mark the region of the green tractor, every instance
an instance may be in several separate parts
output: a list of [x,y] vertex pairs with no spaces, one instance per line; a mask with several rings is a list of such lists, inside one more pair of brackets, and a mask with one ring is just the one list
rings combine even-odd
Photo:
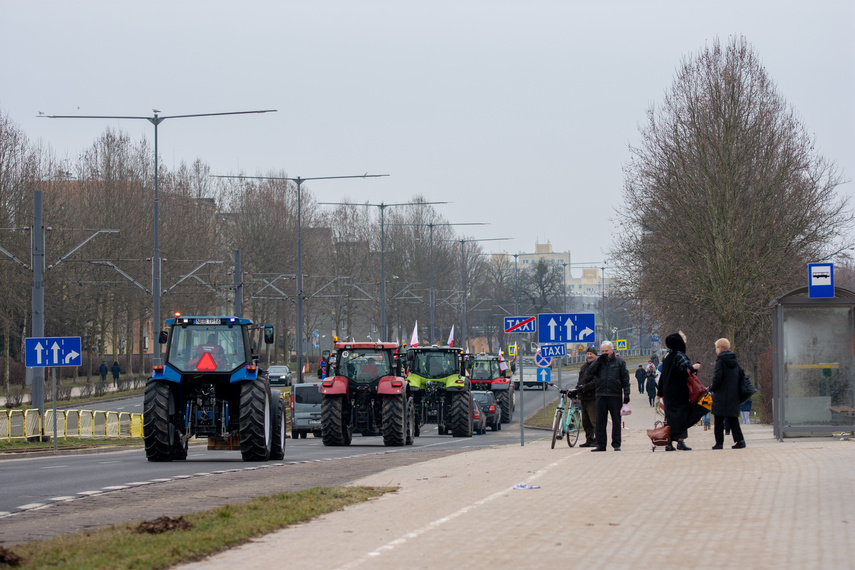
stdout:
[[417,346],[407,349],[407,360],[408,380],[415,407],[415,427],[417,436],[425,423],[437,423],[439,435],[451,434],[455,437],[471,437],[473,432],[472,399],[469,381],[465,375],[462,348],[434,345],[421,347]]

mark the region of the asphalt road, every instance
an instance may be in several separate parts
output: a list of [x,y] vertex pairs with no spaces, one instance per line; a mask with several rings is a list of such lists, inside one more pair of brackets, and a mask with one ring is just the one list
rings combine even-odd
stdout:
[[[428,451],[452,452],[490,446],[520,444],[520,411],[518,399],[514,422],[502,425],[502,430],[466,438],[439,436],[435,425],[427,424],[413,445],[400,448],[385,448],[380,437],[354,436],[352,445],[343,447],[325,447],[320,439],[310,436],[306,439],[287,440],[285,460],[280,462],[254,463],[243,462],[239,451],[208,451],[202,442],[191,444],[187,460],[164,463],[147,462],[142,448],[114,450],[104,449],[94,454],[70,454],[0,459],[0,477],[4,483],[0,501],[0,520],[27,511],[42,510],[55,503],[67,503],[81,498],[108,493],[119,493],[131,489],[184,479],[205,477],[229,472],[252,471],[264,466],[297,464],[375,455],[382,467],[382,456],[392,453],[418,453]],[[143,401],[138,397],[104,403],[98,406],[101,410],[132,411]],[[543,405],[543,392],[526,390],[526,415]],[[543,432],[526,429],[526,439],[543,436]],[[556,391],[548,391],[547,401],[556,398]]]

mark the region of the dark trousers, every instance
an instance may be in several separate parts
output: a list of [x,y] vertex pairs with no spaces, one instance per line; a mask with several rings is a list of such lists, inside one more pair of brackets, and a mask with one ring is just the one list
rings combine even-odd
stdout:
[[616,448],[621,446],[621,421],[620,410],[622,403],[622,397],[602,396],[598,396],[596,399],[597,412],[596,417],[596,427],[597,447],[604,449],[607,447],[607,422],[610,415],[612,422],[612,446]]
[[725,421],[727,423],[733,438],[734,443],[738,443],[744,439],[739,422],[739,418],[734,416],[724,416],[714,415],[714,434],[716,445],[723,445],[724,437],[724,433]]
[[639,390],[639,394],[644,393],[645,380],[643,378],[642,380],[638,380]]
[[595,425],[596,425],[597,411],[596,401],[592,399],[590,400],[581,400],[581,404],[582,426],[585,432],[586,439],[585,443],[590,444],[595,444],[596,440]]

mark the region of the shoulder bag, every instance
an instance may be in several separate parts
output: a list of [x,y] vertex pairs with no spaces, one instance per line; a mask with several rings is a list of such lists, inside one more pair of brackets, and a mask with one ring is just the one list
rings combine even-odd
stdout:
[[698,403],[708,390],[700,381],[694,371],[690,369],[688,373],[687,383],[689,392],[689,401],[692,403]]

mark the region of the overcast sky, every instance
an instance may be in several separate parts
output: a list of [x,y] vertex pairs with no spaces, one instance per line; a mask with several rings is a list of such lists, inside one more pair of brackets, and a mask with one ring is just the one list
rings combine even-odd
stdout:
[[[623,182],[622,169],[649,104],[661,101],[682,56],[695,54],[713,39],[743,34],[759,54],[773,80],[816,138],[818,151],[839,166],[849,180],[855,178],[855,2],[818,0],[573,2],[569,1],[385,1],[157,2],[0,0],[0,108],[33,140],[49,143],[60,157],[76,156],[110,126],[153,141],[153,126],[146,121],[36,119],[39,114],[151,115],[153,107],[168,115],[278,108],[274,114],[173,120],[159,125],[159,152],[167,168],[201,158],[218,174],[267,174],[281,171],[305,177],[387,172],[390,178],[315,182],[306,185],[320,201],[405,202],[417,195],[451,204],[436,207],[451,222],[488,222],[492,225],[459,228],[457,233],[476,238],[514,238],[481,244],[486,251],[533,252],[535,242],[552,244],[556,251],[571,251],[572,262],[603,262],[611,246]],[[839,188],[851,197],[855,181]]]

